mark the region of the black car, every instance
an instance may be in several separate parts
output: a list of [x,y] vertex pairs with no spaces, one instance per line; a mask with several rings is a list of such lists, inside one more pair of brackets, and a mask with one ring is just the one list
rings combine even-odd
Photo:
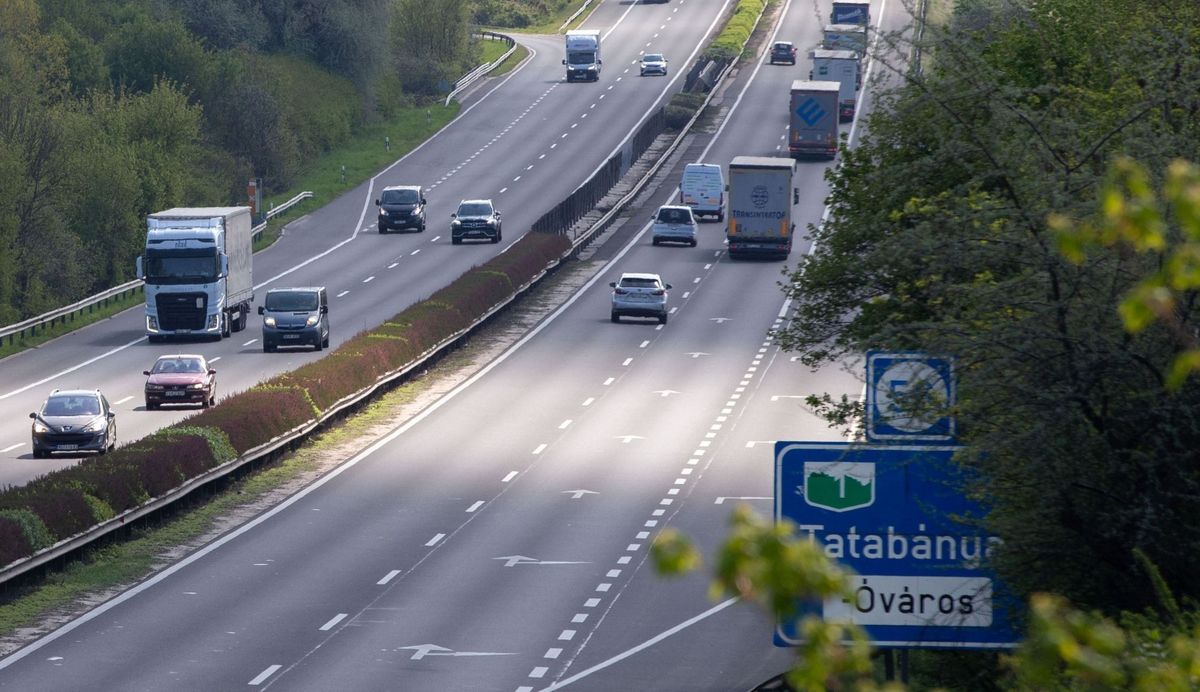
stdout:
[[452,216],[451,229],[451,238],[452,244],[461,244],[464,239],[484,239],[494,243],[500,242],[502,238],[500,212],[496,210],[490,198],[489,199],[463,200],[456,211]]
[[106,398],[97,390],[54,390],[38,411],[28,414],[32,420],[32,445],[34,458],[45,458],[56,452],[67,452],[73,454],[89,451],[104,454],[115,448],[116,433],[115,414]]
[[791,42],[783,41],[777,41],[772,46],[770,54],[770,64],[781,63],[796,64],[796,48]]
[[425,230],[425,213],[426,201],[421,186],[390,186],[383,189],[375,203],[378,208],[378,232],[382,234],[392,230],[410,229],[420,232]]

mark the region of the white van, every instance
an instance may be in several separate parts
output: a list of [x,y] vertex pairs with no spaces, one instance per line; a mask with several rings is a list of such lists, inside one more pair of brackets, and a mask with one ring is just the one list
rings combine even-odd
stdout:
[[716,216],[717,221],[724,221],[724,209],[725,185],[721,165],[700,163],[688,163],[685,168],[680,186],[680,203],[692,208],[693,214],[697,217],[705,215]]

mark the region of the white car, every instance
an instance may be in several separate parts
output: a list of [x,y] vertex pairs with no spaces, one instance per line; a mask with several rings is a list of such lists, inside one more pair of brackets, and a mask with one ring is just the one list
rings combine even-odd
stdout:
[[691,207],[679,205],[665,205],[661,207],[653,218],[652,233],[652,244],[656,246],[666,242],[687,244],[693,247],[697,246],[697,223]]
[[666,324],[668,319],[668,291],[672,285],[664,283],[658,274],[646,273],[623,273],[618,281],[609,284],[613,289],[612,295],[611,322],[619,322],[621,316],[656,317],[661,324]]
[[657,74],[667,76],[667,59],[661,54],[653,53],[643,54],[640,63],[640,75],[644,76],[648,74]]

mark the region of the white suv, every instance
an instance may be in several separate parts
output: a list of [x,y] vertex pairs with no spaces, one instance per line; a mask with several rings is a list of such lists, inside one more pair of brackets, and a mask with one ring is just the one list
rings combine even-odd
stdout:
[[686,206],[663,205],[653,218],[652,233],[652,244],[656,246],[662,243],[668,242],[688,244],[694,248],[697,244],[697,224],[692,209]]
[[609,284],[612,288],[611,322],[619,322],[621,316],[656,317],[661,324],[666,324],[668,319],[668,291],[672,285],[664,283],[658,274],[644,273],[624,273],[618,281]]

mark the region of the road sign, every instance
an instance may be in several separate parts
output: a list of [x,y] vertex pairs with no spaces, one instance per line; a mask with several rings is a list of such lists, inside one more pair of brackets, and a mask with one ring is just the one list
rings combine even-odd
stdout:
[[[906,443],[936,442],[952,443],[956,433],[954,418],[950,415],[930,412],[952,406],[957,398],[953,373],[953,359],[921,353],[871,351],[867,355],[866,411],[866,436],[870,442],[899,441]],[[924,410],[913,411],[917,405]]]
[[[956,448],[892,444],[871,446],[834,442],[778,442],[775,448],[775,519],[793,521],[799,534],[821,543],[827,555],[855,572],[852,582],[853,597],[803,605],[801,615],[817,614],[829,621],[854,622],[864,628],[875,646],[885,648],[1011,648],[1019,641],[1010,618],[1017,606],[988,569],[987,559],[1000,539],[985,535],[962,519],[982,517],[985,509],[963,493],[964,471],[950,460]],[[774,641],[781,647],[801,644],[795,621],[778,625]]]

